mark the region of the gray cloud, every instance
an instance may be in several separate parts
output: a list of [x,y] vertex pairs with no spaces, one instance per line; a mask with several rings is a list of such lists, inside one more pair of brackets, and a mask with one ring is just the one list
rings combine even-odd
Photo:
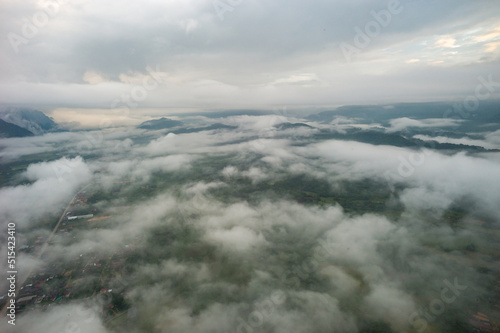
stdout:
[[[147,74],[147,67],[158,67],[163,74],[163,84],[149,94],[142,106],[199,107],[266,106],[278,103],[292,105],[337,105],[341,103],[407,100],[462,98],[473,89],[478,73],[498,73],[498,51],[488,43],[496,40],[485,36],[494,31],[499,8],[494,1],[457,3],[451,0],[438,3],[426,1],[401,1],[402,12],[392,16],[388,25],[363,48],[353,64],[347,64],[339,47],[340,43],[354,44],[357,27],[363,30],[369,22],[376,22],[372,12],[386,11],[389,3],[322,1],[311,4],[298,1],[278,1],[263,4],[246,0],[225,13],[222,21],[211,2],[198,3],[181,1],[164,3],[152,2],[125,6],[119,2],[61,2],[57,11],[28,38],[23,37],[24,19],[33,21],[33,15],[49,9],[33,1],[19,3],[7,1],[1,18],[0,35],[7,37],[13,33],[27,40],[19,45],[17,54],[8,39],[3,37],[0,57],[4,74],[0,85],[5,103],[33,103],[73,107],[109,107],[114,99],[134,87],[124,76],[138,77]],[[455,38],[463,55],[451,58],[446,47],[435,47],[434,43],[447,38]],[[390,64],[378,60],[388,55],[392,56]],[[475,34],[475,39],[464,39],[468,31]]]

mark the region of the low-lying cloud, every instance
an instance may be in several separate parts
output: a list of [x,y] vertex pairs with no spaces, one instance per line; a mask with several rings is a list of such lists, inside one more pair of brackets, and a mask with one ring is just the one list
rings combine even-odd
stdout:
[[[61,158],[30,165],[20,174],[18,184],[0,189],[2,220],[19,222],[23,241],[50,234],[51,227],[38,224],[44,215],[56,218],[76,192],[87,186],[90,205],[103,220],[68,222],[73,228],[56,234],[41,259],[35,259],[36,252],[19,258],[26,269],[35,267],[38,273],[53,267],[74,277],[74,282],[64,286],[71,294],[58,304],[43,309],[32,307],[19,315],[19,326],[25,332],[38,332],[48,327],[85,332],[112,332],[123,330],[134,332],[308,332],[316,331],[366,332],[370,329],[386,332],[411,332],[418,328],[412,318],[425,318],[421,310],[454,281],[467,287],[435,322],[427,322],[439,329],[453,322],[466,322],[472,310],[468,304],[487,295],[492,276],[484,270],[494,260],[492,240],[480,241],[488,231],[475,226],[493,227],[500,222],[497,209],[500,193],[493,180],[500,178],[498,158],[485,154],[471,154],[370,144],[353,141],[318,139],[313,131],[277,130],[271,117],[236,117],[221,120],[238,128],[176,134],[161,131],[147,132],[148,137],[132,137],[121,150],[105,142],[124,143],[128,133],[139,133],[128,129],[106,134],[88,157]],[[98,288],[90,306],[71,297],[87,288]],[[78,143],[78,136],[59,141],[57,148],[60,153],[73,151]],[[349,195],[356,208],[342,206],[336,198]],[[8,141],[12,147],[32,147],[33,141]],[[109,304],[121,304],[116,314],[110,314]],[[108,275],[102,275],[99,267],[112,267]],[[483,258],[475,262],[469,256],[480,252]],[[279,118],[279,122],[294,122],[298,119]],[[381,202],[377,209],[368,209],[373,202]],[[435,121],[418,123],[437,127]],[[256,135],[259,129],[265,129],[263,135]],[[369,201],[361,199],[369,192]]]

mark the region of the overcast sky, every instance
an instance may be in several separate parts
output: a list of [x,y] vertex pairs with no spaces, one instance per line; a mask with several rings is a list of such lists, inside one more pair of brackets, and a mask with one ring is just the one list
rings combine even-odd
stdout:
[[491,73],[495,82],[500,81],[500,4],[497,0],[473,1],[449,0],[354,1],[348,0],[276,0],[272,1],[240,0],[193,1],[181,0],[118,1],[76,0],[2,0],[0,7],[0,104],[25,104],[71,112],[72,108],[102,110],[130,106],[136,110],[152,108],[189,108],[212,109],[284,106],[332,106],[336,105],[420,101],[459,100],[473,94],[481,76],[487,78]]

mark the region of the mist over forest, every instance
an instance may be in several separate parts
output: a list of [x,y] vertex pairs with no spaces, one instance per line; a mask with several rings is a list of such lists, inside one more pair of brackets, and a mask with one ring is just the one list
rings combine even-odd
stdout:
[[[99,130],[49,133],[36,137],[2,139],[1,220],[17,224],[19,273],[31,272],[31,281],[39,284],[31,293],[47,298],[27,304],[19,316],[16,328],[24,332],[39,332],[44,327],[63,332],[415,332],[464,332],[472,329],[471,318],[484,312],[492,321],[498,318],[499,243],[498,238],[500,190],[495,180],[500,179],[499,155],[500,129],[483,127],[478,121],[500,104],[491,102],[470,119],[441,118],[448,104],[372,106],[370,115],[377,119],[363,119],[358,115],[371,107],[342,108],[301,117],[285,110],[234,115],[230,112],[182,115],[153,119],[135,127],[117,127]],[[64,220],[40,258],[38,240],[47,238],[62,211],[76,192],[80,197],[67,214],[74,216],[92,213],[93,218]],[[410,112],[434,108],[433,116],[422,111],[419,118]],[[48,273],[53,278],[40,284],[37,277]],[[2,241],[2,263],[7,252]],[[0,288],[8,288],[4,275]]]

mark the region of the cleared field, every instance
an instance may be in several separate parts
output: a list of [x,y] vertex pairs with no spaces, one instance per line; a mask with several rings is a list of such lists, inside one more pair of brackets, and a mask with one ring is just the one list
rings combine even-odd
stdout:
[[87,220],[88,222],[97,221],[105,220],[110,218],[113,216],[103,216],[101,217],[95,217],[88,220]]

